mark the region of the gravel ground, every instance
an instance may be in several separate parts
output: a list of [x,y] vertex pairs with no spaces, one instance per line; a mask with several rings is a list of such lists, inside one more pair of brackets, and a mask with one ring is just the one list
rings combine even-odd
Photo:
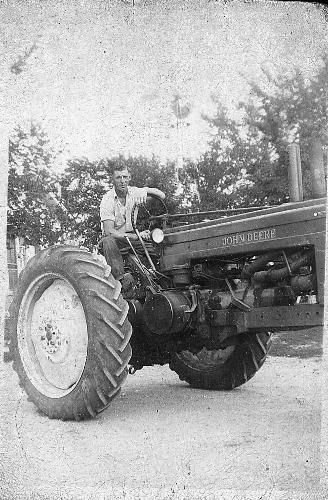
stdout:
[[106,411],[91,421],[75,423],[51,420],[40,414],[20,389],[10,364],[0,364],[2,407],[1,429],[3,445],[2,449],[0,499],[47,498],[51,499],[146,498],[248,498],[324,499],[328,497],[320,488],[320,390],[319,373],[321,362],[321,333],[318,328],[311,331],[276,335],[272,354],[262,368],[250,382],[231,392],[217,392],[192,389],[166,367],[147,367],[128,378],[121,394]]

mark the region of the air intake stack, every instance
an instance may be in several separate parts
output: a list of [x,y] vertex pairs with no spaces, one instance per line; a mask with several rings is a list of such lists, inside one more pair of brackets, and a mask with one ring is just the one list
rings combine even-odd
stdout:
[[311,147],[310,156],[310,164],[312,184],[312,198],[321,198],[326,196],[327,187],[326,184],[326,177],[325,172],[323,151],[321,142],[318,140],[314,140]]
[[[310,169],[312,185],[312,199],[322,198],[326,196],[327,186],[324,158],[322,146],[320,140],[315,139],[312,143],[310,151]],[[296,202],[303,201],[303,191],[302,174],[300,152],[299,144],[293,143],[289,145],[289,163],[288,172],[289,186],[290,202]]]

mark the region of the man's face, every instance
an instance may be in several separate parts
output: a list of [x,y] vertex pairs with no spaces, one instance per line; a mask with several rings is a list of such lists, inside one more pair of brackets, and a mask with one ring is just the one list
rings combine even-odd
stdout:
[[113,182],[115,189],[118,194],[122,194],[126,196],[128,184],[129,186],[130,176],[129,172],[126,168],[125,170],[120,170],[114,171],[113,176]]

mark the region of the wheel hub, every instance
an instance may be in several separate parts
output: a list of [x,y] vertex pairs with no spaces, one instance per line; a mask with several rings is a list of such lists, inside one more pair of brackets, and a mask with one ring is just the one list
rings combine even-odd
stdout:
[[38,329],[40,333],[40,340],[41,344],[47,355],[48,359],[56,363],[60,362],[67,356],[68,352],[68,348],[69,340],[67,336],[60,330],[54,319],[45,318],[42,322]]

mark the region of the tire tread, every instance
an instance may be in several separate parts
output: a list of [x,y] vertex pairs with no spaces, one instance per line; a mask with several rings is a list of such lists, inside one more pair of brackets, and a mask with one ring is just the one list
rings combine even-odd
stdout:
[[[108,272],[108,268],[86,250],[73,246],[57,245],[41,251],[32,258],[21,273],[18,290],[11,304],[9,314],[16,321],[11,321],[10,343],[9,347],[14,369],[18,375],[19,383],[37,407],[51,418],[58,418],[64,420],[82,420],[88,418],[93,418],[107,407],[112,399],[120,392],[121,386],[127,377],[127,366],[132,354],[129,342],[132,332],[132,328],[127,318],[128,310],[128,305],[120,295],[121,285]],[[73,287],[75,282],[83,305],[88,325],[88,355],[82,376],[72,391],[65,396],[55,401],[39,392],[28,378],[23,367],[18,348],[16,325],[20,303],[29,284],[34,277],[45,272],[54,272],[56,271],[71,282]]]
[[194,366],[189,366],[182,358],[179,354],[174,354],[169,364],[170,369],[176,372],[180,379],[186,382],[193,387],[197,388],[219,390],[231,390],[245,383],[252,378],[261,367],[265,361],[271,345],[271,334],[266,331],[263,332],[246,334],[242,343],[237,346],[229,358],[222,364],[209,368],[205,361],[197,355],[198,360],[194,362]]

